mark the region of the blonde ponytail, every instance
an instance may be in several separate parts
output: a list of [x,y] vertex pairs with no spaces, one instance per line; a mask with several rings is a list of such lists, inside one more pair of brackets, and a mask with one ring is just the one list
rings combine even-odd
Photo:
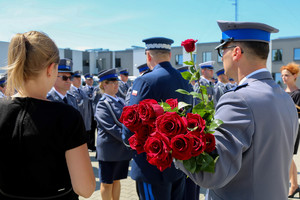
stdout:
[[16,89],[22,95],[24,91],[24,84],[27,80],[36,78],[42,70],[49,66],[50,64],[59,62],[59,52],[57,47],[53,41],[45,34],[40,32],[35,31],[31,31],[23,34],[16,34],[12,39],[9,46],[8,55],[8,69],[7,88],[6,92],[8,96],[13,95]]

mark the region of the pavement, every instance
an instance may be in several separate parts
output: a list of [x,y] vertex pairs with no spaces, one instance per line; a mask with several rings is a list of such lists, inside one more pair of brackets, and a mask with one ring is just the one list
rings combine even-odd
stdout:
[[[137,200],[139,199],[136,192],[135,181],[130,178],[130,176],[127,177],[129,178],[122,180],[121,181],[121,193],[120,200]],[[100,189],[100,185],[98,171],[98,162],[95,158],[95,152],[89,152],[94,172],[96,179],[96,189],[92,196],[89,198],[87,198],[87,200],[101,200]],[[300,186],[300,153],[297,154],[299,155],[294,155],[294,159],[297,166],[298,174],[298,183]],[[205,191],[207,191],[203,188],[201,188],[199,200],[204,200],[205,198]],[[292,199],[300,199],[298,195],[294,195],[298,198],[289,198]],[[85,200],[86,198],[81,197],[78,199],[82,200]],[[130,172],[130,168],[129,166],[129,170]]]

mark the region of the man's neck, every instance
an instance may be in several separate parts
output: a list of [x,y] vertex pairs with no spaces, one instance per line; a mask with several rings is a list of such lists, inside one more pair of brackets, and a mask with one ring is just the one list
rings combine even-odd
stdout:
[[155,66],[163,62],[170,62],[170,60],[166,59],[160,59],[162,60],[153,61],[152,64],[151,62],[149,67],[151,71],[152,70],[153,70]]
[[67,91],[63,90],[58,89],[60,88],[55,87],[54,88],[56,91],[57,92],[64,96],[66,95]]

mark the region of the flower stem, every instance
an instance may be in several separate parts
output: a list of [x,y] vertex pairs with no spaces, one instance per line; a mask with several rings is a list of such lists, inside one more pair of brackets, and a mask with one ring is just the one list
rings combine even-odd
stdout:
[[[205,104],[203,93],[202,90],[200,86],[200,79],[197,80],[198,84],[199,90],[201,94],[202,98],[202,100]],[[193,67],[196,72],[197,70],[195,66],[194,59],[193,61],[193,56],[192,52],[190,52],[191,60],[193,64],[193,66],[191,67]]]

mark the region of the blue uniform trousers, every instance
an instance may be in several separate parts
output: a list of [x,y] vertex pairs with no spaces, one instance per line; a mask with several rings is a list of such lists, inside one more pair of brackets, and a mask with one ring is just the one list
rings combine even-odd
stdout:
[[153,184],[151,184],[141,181],[136,181],[137,191],[140,200],[182,200],[184,199],[185,185],[185,177],[182,177],[176,181],[172,182]]

